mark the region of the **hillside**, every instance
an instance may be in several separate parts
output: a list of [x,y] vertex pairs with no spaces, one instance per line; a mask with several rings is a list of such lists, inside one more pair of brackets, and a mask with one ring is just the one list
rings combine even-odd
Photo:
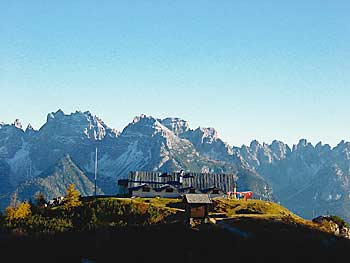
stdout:
[[[339,215],[350,222],[349,198],[350,194],[350,143],[342,141],[334,147],[321,143],[313,145],[304,138],[292,146],[276,140],[268,144],[253,140],[250,144],[238,147],[230,145],[221,139],[217,130],[212,127],[191,127],[188,122],[180,118],[159,118],[143,115],[137,116],[119,132],[111,128],[100,118],[88,111],[77,111],[69,115],[60,110],[47,114],[46,123],[36,131],[30,124],[25,130],[18,119],[12,124],[0,123],[0,207],[6,206],[11,195],[17,189],[24,189],[22,198],[31,199],[32,189],[41,189],[49,196],[60,193],[57,189],[66,176],[62,173],[58,173],[53,181],[49,171],[68,155],[76,167],[92,182],[94,171],[95,150],[98,146],[98,185],[102,193],[112,195],[117,193],[116,181],[120,178],[126,178],[129,172],[134,170],[170,172],[181,170],[197,172],[233,173],[238,177],[238,191],[252,190],[256,198],[278,201],[292,211],[305,218],[311,219],[314,215],[331,213]],[[85,190],[81,192],[88,193],[89,182],[85,180]],[[80,184],[79,177],[72,176],[76,185]]]
[[[350,241],[336,236],[324,225],[302,219],[276,203],[257,200],[235,200],[215,199],[210,210],[210,222],[206,223],[197,222],[192,228],[184,224],[183,204],[180,199],[104,198],[84,198],[82,206],[72,211],[66,211],[61,207],[47,208],[43,210],[34,210],[33,214],[26,220],[7,226],[2,222],[0,244],[3,259],[10,256],[13,262],[22,262],[22,260],[34,260],[38,262],[68,262],[79,262],[84,258],[101,262],[109,262],[113,259],[134,262],[164,262],[165,257],[167,262],[206,262],[234,260],[247,260],[251,262],[305,262],[312,259],[318,262],[336,262],[345,256],[350,246]],[[40,257],[36,251],[39,247]],[[20,255],[13,251],[21,251]]]
[[[83,112],[79,111],[66,115],[63,111],[59,110],[48,114],[46,123],[37,131],[30,125],[24,131],[18,119],[12,124],[0,124],[0,183],[0,206],[4,207],[8,202],[8,198],[17,188],[22,190],[22,198],[28,199],[32,198],[32,189],[41,189],[48,197],[62,192],[58,189],[67,176],[74,180],[76,185],[80,184],[80,177],[68,175],[62,172],[56,173],[53,181],[51,169],[59,165],[60,161],[69,155],[71,162],[91,181],[94,172],[95,150],[98,146],[98,179],[97,183],[102,192],[108,194],[117,194],[118,189],[116,183],[119,178],[126,178],[129,172],[137,170],[150,171],[163,171],[172,172],[182,170],[193,172],[235,173],[243,190],[248,188],[254,190],[255,196],[272,200],[273,196],[271,188],[264,178],[257,174],[253,169],[247,168],[236,162],[229,145],[225,144],[218,138],[215,130],[211,128],[190,129],[186,121],[176,118],[157,119],[151,116],[141,115],[136,117],[120,132],[109,127],[98,117],[87,111]],[[89,183],[85,180],[82,194],[88,194]],[[220,154],[213,154],[219,151],[227,151]]]
[[[66,155],[46,171],[39,176],[28,180],[18,186],[15,190],[21,200],[33,200],[36,193],[43,193],[48,200],[60,196],[64,196],[67,188],[70,184],[74,184],[79,192],[84,196],[94,194],[94,185],[81,169],[75,164],[69,155]],[[11,193],[9,193],[0,199],[0,210],[2,210],[9,205]],[[97,192],[99,194],[104,194],[98,187]]]

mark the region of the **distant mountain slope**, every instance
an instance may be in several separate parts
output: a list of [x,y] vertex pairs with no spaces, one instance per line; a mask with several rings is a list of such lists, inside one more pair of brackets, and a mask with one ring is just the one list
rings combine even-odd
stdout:
[[19,187],[23,187],[23,196],[27,197],[35,190],[29,190],[35,185],[52,195],[60,193],[63,187],[52,174],[48,175],[47,171],[54,167],[68,154],[86,177],[92,179],[94,171],[95,148],[98,147],[98,184],[104,193],[112,194],[117,192],[116,182],[118,178],[125,178],[131,170],[169,171],[184,170],[195,172],[229,172],[238,175],[238,190],[253,190],[256,198],[275,199],[301,215],[309,218],[314,214],[334,212],[346,218],[350,216],[348,211],[350,192],[350,143],[342,141],[334,148],[320,143],[315,146],[303,139],[291,147],[282,142],[276,140],[269,144],[252,141],[249,146],[233,147],[221,140],[216,130],[209,127],[199,127],[193,130],[186,121],[179,118],[171,118],[159,119],[144,115],[138,116],[120,132],[108,127],[101,119],[89,112],[77,111],[71,114],[66,114],[60,110],[48,114],[47,122],[37,131],[30,124],[24,131],[18,119],[12,125],[0,123],[0,199],[12,192]]
[[[72,160],[69,155],[68,155],[63,158],[55,165],[49,170],[39,177],[32,179],[21,184],[19,186],[17,189],[18,195],[23,199],[34,196],[38,192],[44,193],[47,198],[51,199],[58,196],[64,196],[67,188],[70,184],[74,184],[76,188],[82,196],[93,195],[94,193],[94,185],[82,171],[78,167]],[[101,190],[99,189],[98,193],[101,194]]]
[[270,145],[257,143],[259,142],[254,141],[248,146],[244,146],[235,149],[236,154],[240,156],[248,166],[264,177],[272,187],[277,200],[293,211],[304,217],[309,218],[318,214],[334,213],[340,215],[350,222],[350,209],[348,208],[350,204],[350,187],[349,183],[350,175],[350,143],[341,141],[336,147],[332,148],[328,145],[323,145],[319,143],[315,146],[303,139],[291,149],[285,144],[281,142],[275,141]]
[[214,128],[199,128],[192,131],[186,121],[176,118],[157,119],[150,116],[142,115],[134,118],[132,122],[124,128],[121,133],[109,127],[99,118],[87,111],[83,112],[77,111],[68,115],[59,110],[48,114],[47,121],[39,130],[34,130],[30,124],[24,132],[18,119],[13,125],[0,124],[0,169],[1,173],[0,180],[7,183],[0,187],[0,193],[5,194],[19,187],[23,190],[23,197],[28,197],[40,188],[50,196],[62,193],[63,183],[53,175],[48,176],[47,171],[56,165],[68,154],[83,173],[90,179],[94,172],[95,147],[98,147],[98,184],[104,192],[111,194],[117,191],[116,182],[118,178],[125,178],[131,170],[172,171],[185,170],[195,172],[228,172],[238,174],[243,189],[254,189],[257,197],[272,199],[272,192],[271,188],[262,177],[249,167],[243,166],[240,159],[233,155],[232,147],[220,140]]

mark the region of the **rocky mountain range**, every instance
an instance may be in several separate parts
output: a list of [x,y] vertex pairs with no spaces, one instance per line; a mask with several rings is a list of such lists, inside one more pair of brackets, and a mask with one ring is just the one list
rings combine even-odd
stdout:
[[186,121],[179,118],[158,119],[150,116],[143,115],[136,117],[120,132],[107,126],[101,119],[89,112],[77,111],[68,115],[60,110],[48,114],[46,123],[37,131],[30,124],[25,130],[18,119],[11,124],[0,123],[0,207],[6,206],[12,193],[16,190],[21,198],[30,198],[38,191],[44,192],[48,198],[63,194],[67,185],[74,182],[83,195],[93,194],[93,185],[92,181],[94,168],[95,148],[98,147],[98,181],[99,193],[114,194],[118,193],[117,179],[126,177],[129,171],[135,170],[166,171],[176,171],[181,169],[196,172],[230,172],[236,174],[238,181],[238,190],[252,190],[257,198],[267,199],[279,201],[293,211],[306,218],[326,213],[338,214],[348,220],[350,215],[349,203],[350,195],[349,179],[350,175],[350,143],[342,141],[335,148],[319,143],[315,146],[303,139],[291,148],[283,142],[274,141],[270,144],[260,143],[254,139],[249,146],[244,145],[240,147],[231,146],[220,139],[215,129],[199,127],[193,130]]

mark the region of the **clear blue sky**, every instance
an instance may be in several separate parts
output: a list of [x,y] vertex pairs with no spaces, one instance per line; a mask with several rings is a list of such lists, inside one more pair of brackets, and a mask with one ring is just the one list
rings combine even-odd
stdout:
[[192,127],[203,126],[214,126],[223,139],[233,145],[247,144],[253,139],[270,143],[275,138],[291,144],[295,143],[301,138],[306,138],[314,143],[320,140],[335,146],[342,138],[350,141],[350,1],[324,0],[295,0],[291,1],[271,0],[240,0],[190,1],[186,0],[122,1],[30,1],[0,0],[0,121],[8,123],[17,118],[38,128],[45,122],[47,113],[60,108],[67,113],[77,110],[89,110],[100,117],[110,126],[120,130],[131,121],[134,116],[143,113],[157,117],[178,116],[189,121]]

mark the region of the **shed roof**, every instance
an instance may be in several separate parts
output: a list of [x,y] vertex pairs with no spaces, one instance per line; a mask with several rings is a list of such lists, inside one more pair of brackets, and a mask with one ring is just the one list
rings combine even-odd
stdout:
[[206,194],[185,194],[185,201],[190,204],[211,204],[211,201],[208,195]]

